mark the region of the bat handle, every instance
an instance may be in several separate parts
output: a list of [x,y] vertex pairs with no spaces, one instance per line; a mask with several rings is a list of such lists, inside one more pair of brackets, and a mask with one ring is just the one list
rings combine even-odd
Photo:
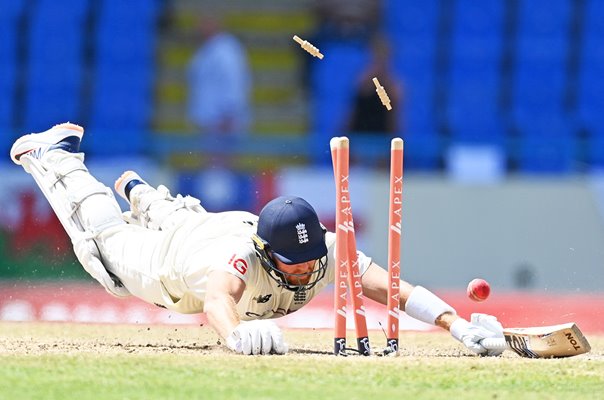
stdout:
[[508,347],[506,342],[504,338],[484,338],[480,343],[482,346],[489,350],[504,350],[508,349]]

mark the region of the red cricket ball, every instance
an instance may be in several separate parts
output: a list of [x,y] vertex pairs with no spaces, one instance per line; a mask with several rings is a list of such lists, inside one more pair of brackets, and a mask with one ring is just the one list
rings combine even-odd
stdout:
[[477,278],[469,282],[467,289],[467,294],[470,299],[478,302],[486,300],[490,294],[490,286],[488,282],[483,279]]

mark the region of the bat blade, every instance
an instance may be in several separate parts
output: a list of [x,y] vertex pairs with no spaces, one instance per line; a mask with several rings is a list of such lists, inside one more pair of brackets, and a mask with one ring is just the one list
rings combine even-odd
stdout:
[[510,349],[522,357],[533,358],[555,358],[568,357],[586,353],[591,350],[591,346],[577,325],[573,322],[551,326],[520,328],[507,328],[503,330],[504,338],[499,338],[486,339],[481,342],[485,347],[490,349],[505,348]]

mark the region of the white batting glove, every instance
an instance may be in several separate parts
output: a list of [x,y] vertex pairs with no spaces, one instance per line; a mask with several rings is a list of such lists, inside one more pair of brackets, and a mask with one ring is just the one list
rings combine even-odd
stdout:
[[276,324],[270,321],[264,320],[254,320],[256,321],[241,322],[226,339],[227,347],[236,352],[245,355],[271,354],[284,354],[288,352],[288,346],[284,341],[282,332]]
[[503,337],[503,328],[495,316],[476,313],[471,315],[471,323],[461,318],[457,319],[450,327],[450,331],[453,337],[464,344],[470,350],[478,355],[489,356],[499,356],[504,350],[497,349],[489,350],[481,345],[481,341],[486,338]]

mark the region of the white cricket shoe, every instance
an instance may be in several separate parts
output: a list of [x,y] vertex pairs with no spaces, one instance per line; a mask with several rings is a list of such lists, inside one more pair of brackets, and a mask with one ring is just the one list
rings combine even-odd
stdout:
[[116,193],[120,195],[124,199],[129,202],[130,202],[129,196],[132,189],[136,186],[140,184],[147,184],[136,172],[129,170],[123,173],[115,182],[114,186]]
[[74,153],[79,152],[79,147],[84,131],[81,126],[67,122],[60,124],[54,126],[48,130],[40,133],[33,133],[25,135],[15,141],[10,151],[10,156],[13,162],[18,165],[22,165],[20,158],[26,154],[38,159],[51,150],[62,150]]

